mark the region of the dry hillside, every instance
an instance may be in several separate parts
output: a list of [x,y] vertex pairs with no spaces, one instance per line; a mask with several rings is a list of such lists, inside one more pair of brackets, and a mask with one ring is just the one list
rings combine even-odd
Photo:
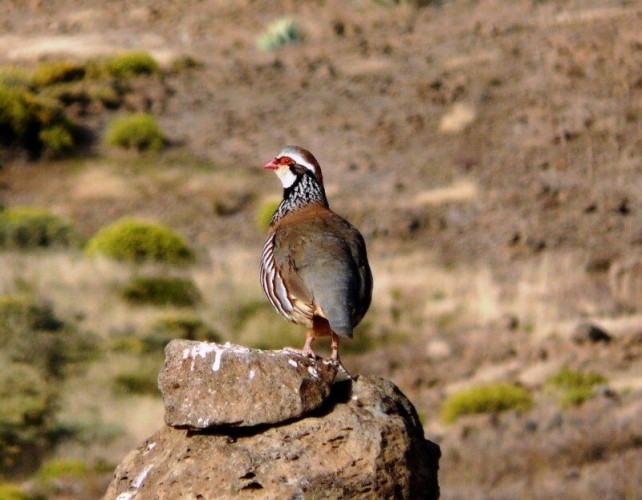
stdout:
[[[428,437],[442,447],[440,482],[444,498],[640,498],[642,491],[642,4],[640,0],[446,0],[429,2],[334,0],[272,2],[211,0],[159,1],[4,0],[0,17],[0,64],[30,69],[43,60],[67,59],[81,61],[133,49],[148,51],[164,69],[161,76],[132,80],[118,110],[71,104],[67,110],[83,129],[81,148],[65,158],[31,157],[15,145],[3,145],[0,196],[3,206],[36,205],[72,220],[82,241],[122,216],[137,215],[169,225],[185,237],[197,256],[190,266],[169,272],[194,280],[202,299],[188,311],[226,340],[264,346],[303,342],[303,332],[288,326],[266,305],[258,281],[258,260],[265,230],[254,221],[265,203],[280,194],[278,181],[260,167],[286,144],[299,144],[313,151],[322,165],[331,205],[361,229],[368,243],[375,280],[374,304],[345,363],[355,372],[382,376],[394,380],[417,406]],[[115,393],[112,381],[129,370],[156,372],[161,355],[121,349],[125,339],[143,339],[158,318],[185,315],[185,308],[128,305],[117,290],[135,274],[166,272],[153,265],[136,268],[104,258],[89,258],[79,248],[0,252],[0,296],[27,292],[51,304],[55,313],[97,336],[102,354],[65,379],[57,419],[87,430],[63,441],[9,480],[56,498],[99,498],[112,466],[163,421],[158,395]],[[533,401],[522,409],[465,416],[445,424],[441,407],[450,395],[480,383],[510,382],[526,390]],[[115,117],[130,111],[147,111],[156,117],[169,143],[161,152],[122,151],[105,143],[102,132]],[[67,476],[54,485],[31,477],[42,459],[78,460],[92,468],[91,481]],[[565,403],[551,378],[564,369],[601,375],[582,398]],[[296,42],[271,50],[259,50],[257,40],[274,20],[289,16],[301,32]],[[167,69],[187,55],[198,63],[179,72]],[[590,337],[585,323],[601,327],[609,338]]]

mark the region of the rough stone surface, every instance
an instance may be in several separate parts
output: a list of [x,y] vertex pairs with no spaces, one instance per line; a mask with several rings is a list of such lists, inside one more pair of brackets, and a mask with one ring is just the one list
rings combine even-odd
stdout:
[[280,422],[299,417],[319,407],[328,396],[337,371],[336,365],[328,361],[316,360],[288,350],[262,351],[229,344],[221,344],[183,340],[174,340],[165,348],[165,363],[159,375],[159,385],[165,405],[165,422],[170,426],[200,429],[216,426],[250,426]]
[[[414,407],[395,385],[382,379],[360,377],[354,382],[348,381],[334,384],[330,397],[322,407],[309,416],[286,424],[245,428],[229,428],[197,432],[184,429],[165,427],[128,455],[117,469],[105,496],[106,500],[138,498],[174,499],[208,499],[245,498],[270,499],[367,498],[430,499],[438,497],[437,471],[440,452],[438,446],[426,440]],[[236,399],[227,399],[227,405],[242,404]],[[264,394],[272,402],[279,397],[275,394]]]

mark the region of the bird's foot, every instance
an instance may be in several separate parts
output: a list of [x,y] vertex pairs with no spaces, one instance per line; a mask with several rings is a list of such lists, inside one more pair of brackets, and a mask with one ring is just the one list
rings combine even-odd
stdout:
[[338,368],[344,372],[348,379],[353,380],[355,380],[355,377],[350,373],[342,362],[339,356],[338,349],[336,352],[333,348],[333,350],[329,359],[332,363],[336,364]]
[[314,352],[311,348],[307,349],[305,348],[301,349],[288,346],[283,349],[297,353],[316,360],[321,359],[321,357]]

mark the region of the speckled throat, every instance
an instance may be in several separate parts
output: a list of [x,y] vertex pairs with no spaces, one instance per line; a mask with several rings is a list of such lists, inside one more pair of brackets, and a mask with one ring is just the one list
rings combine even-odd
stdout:
[[289,187],[284,189],[283,194],[283,199],[271,219],[270,225],[274,225],[283,217],[287,214],[295,211],[311,204],[319,204],[329,209],[329,207],[324,188],[316,179],[313,173],[306,173],[298,176],[295,182]]

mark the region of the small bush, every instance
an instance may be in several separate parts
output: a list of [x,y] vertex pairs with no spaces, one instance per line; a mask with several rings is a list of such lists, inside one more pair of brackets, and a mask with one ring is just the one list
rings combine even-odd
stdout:
[[111,75],[117,78],[128,78],[144,74],[154,74],[160,72],[160,67],[154,58],[146,52],[142,51],[132,51],[119,54],[112,57],[107,61],[107,66]]
[[1,482],[0,485],[0,500],[35,500],[36,497],[27,493],[17,484]]
[[134,337],[119,337],[112,340],[109,344],[109,349],[114,352],[138,355],[142,353],[146,350],[146,345],[141,339]]
[[32,81],[35,86],[39,87],[43,87],[58,83],[75,81],[84,79],[85,73],[85,68],[83,64],[77,62],[66,60],[60,60],[56,61],[46,61],[38,64],[32,76]]
[[29,122],[29,112],[24,98],[25,92],[11,88],[0,86],[0,143],[7,144],[22,141],[25,136]]
[[197,69],[201,68],[205,65],[200,61],[191,56],[187,55],[183,55],[175,59],[171,62],[170,69],[173,73],[180,73],[192,69]]
[[163,349],[167,343],[174,339],[181,339],[216,342],[221,342],[221,335],[213,329],[200,318],[195,315],[171,315],[159,319],[151,325],[149,332],[142,340],[145,346],[145,350],[149,352],[157,351]]
[[301,40],[301,34],[300,30],[294,21],[288,18],[281,18],[271,24],[263,35],[258,38],[257,44],[260,49],[265,51],[274,50],[291,43]]
[[91,255],[102,254],[118,260],[137,262],[152,261],[177,264],[189,262],[193,259],[193,255],[184,238],[171,229],[163,225],[134,218],[125,218],[101,229],[89,242],[86,248],[87,253]]
[[257,209],[255,213],[255,223],[258,228],[263,230],[267,230],[269,228],[272,217],[279,205],[281,200],[276,198],[271,198],[262,202]]
[[121,293],[122,297],[131,304],[138,305],[142,305],[146,304],[159,306],[172,305],[181,307],[196,305],[201,299],[200,292],[192,280],[188,278],[171,277],[151,276],[141,276],[133,278],[126,284]]
[[165,144],[165,140],[162,132],[154,117],[147,113],[136,113],[121,117],[112,122],[106,133],[106,140],[109,144],[127,149],[137,149],[138,151],[149,150],[160,150]]
[[480,385],[465,389],[453,394],[447,398],[442,407],[442,418],[447,423],[452,423],[462,416],[468,415],[500,412],[512,409],[526,409],[532,406],[532,398],[528,391],[512,384],[504,383],[493,383]]
[[11,88],[17,88],[25,90],[28,89],[31,83],[31,74],[21,67],[10,65],[0,67],[0,86],[3,86]]
[[48,377],[63,378],[69,365],[81,363],[91,359],[97,354],[97,339],[92,333],[79,331],[73,324],[65,322],[55,316],[51,306],[28,296],[16,295],[0,296],[0,349],[13,362],[24,363],[37,368]]
[[44,129],[39,134],[39,138],[44,146],[55,156],[60,156],[66,153],[73,151],[75,147],[75,141],[69,127],[58,124]]
[[29,331],[36,330],[52,332],[56,332],[63,328],[64,324],[61,320],[56,317],[52,308],[48,303],[40,302],[27,295],[0,295],[0,347],[5,347],[7,343],[11,340],[11,336],[19,336]]
[[45,381],[35,368],[21,363],[7,363],[0,372],[0,427],[19,427],[25,425],[36,425],[42,423],[46,414],[50,411],[49,402],[49,392]]
[[69,221],[54,214],[44,209],[32,207],[12,207],[0,212],[0,248],[8,249],[15,248],[24,249],[42,247],[60,246],[65,247],[70,246],[75,239],[73,225]]
[[42,464],[36,475],[37,479],[41,481],[46,481],[63,477],[71,477],[78,478],[84,476],[89,470],[89,468],[84,461],[74,460],[52,459]]
[[[0,143],[7,145],[15,145],[23,147],[34,156],[41,154],[47,147],[52,149],[63,144],[64,148],[52,152],[57,153],[69,150],[69,138],[61,143],[60,137],[63,129],[72,140],[72,147],[75,130],[73,123],[67,118],[64,110],[56,100],[36,95],[28,91],[0,86]],[[50,133],[40,134],[44,130],[53,130],[58,130],[55,137]]]
[[595,386],[607,383],[607,378],[596,372],[587,372],[575,371],[564,365],[557,374],[549,378],[546,383],[547,386],[554,389],[558,394],[560,404],[565,407],[582,404],[585,401],[593,397]]
[[122,373],[115,377],[114,382],[116,391],[121,393],[139,395],[146,395],[148,394],[155,395],[159,394],[157,379],[157,374],[156,370],[146,369],[140,370],[139,370]]
[[98,83],[88,84],[84,87],[87,97],[92,101],[101,103],[106,109],[117,109],[122,103],[122,97],[120,91],[112,84],[96,82]]

